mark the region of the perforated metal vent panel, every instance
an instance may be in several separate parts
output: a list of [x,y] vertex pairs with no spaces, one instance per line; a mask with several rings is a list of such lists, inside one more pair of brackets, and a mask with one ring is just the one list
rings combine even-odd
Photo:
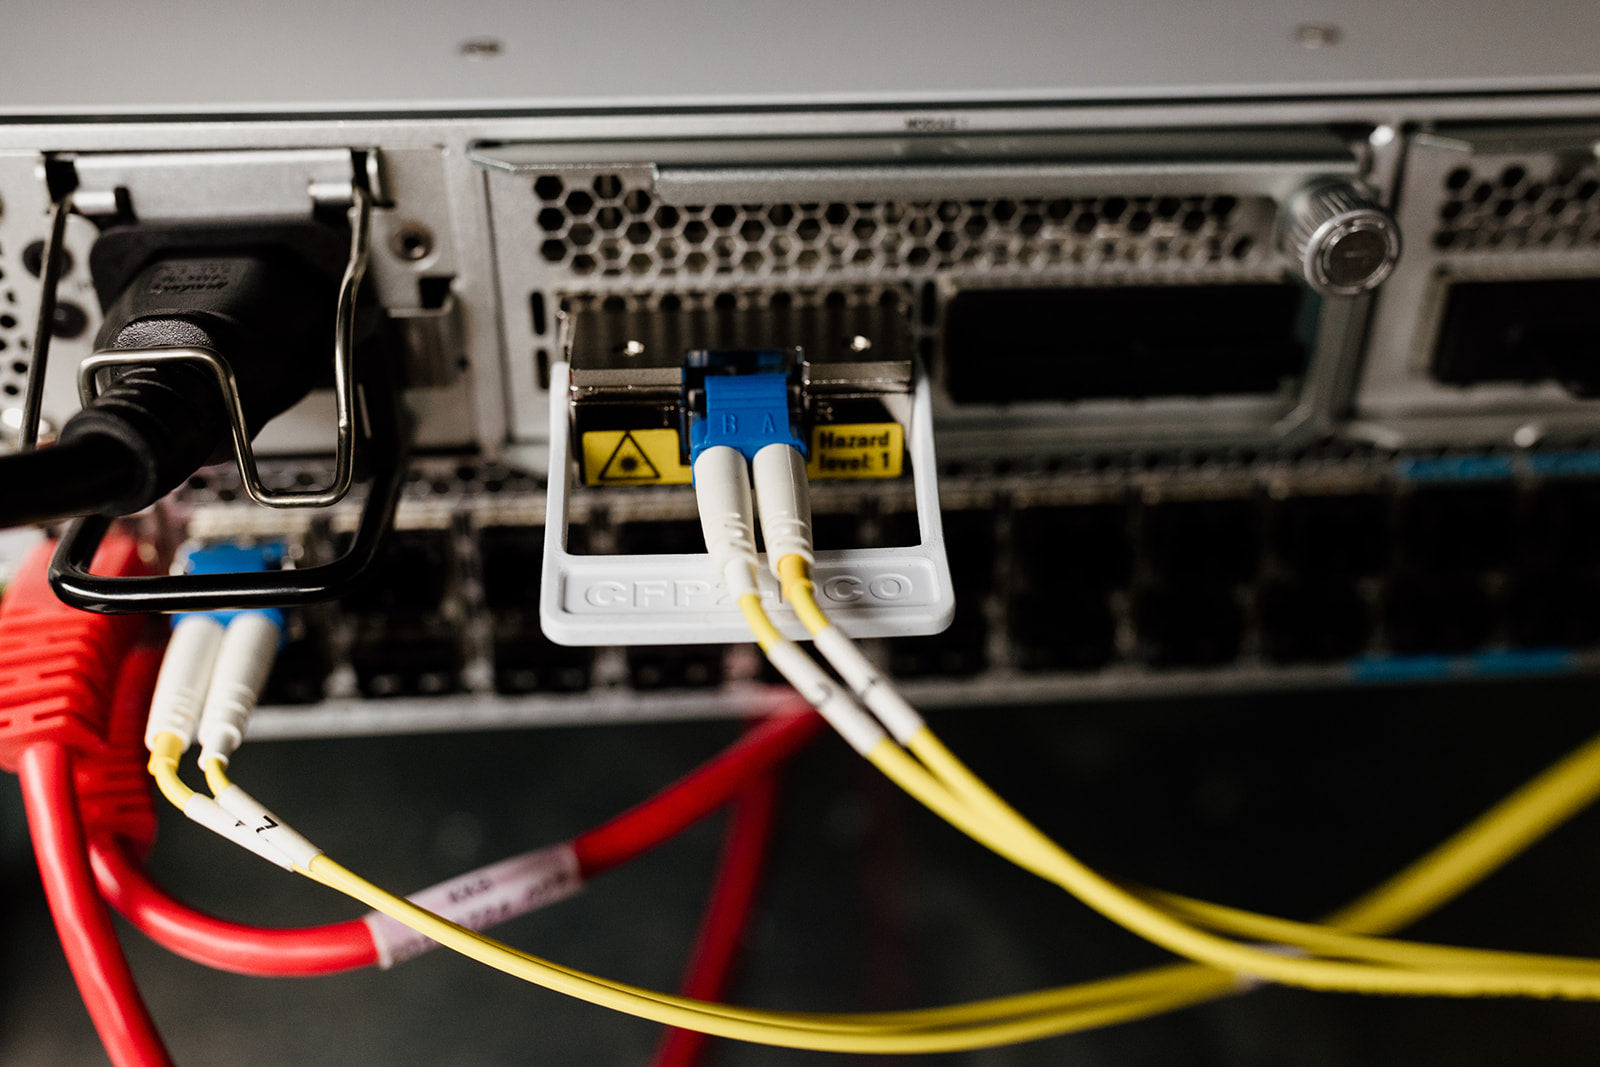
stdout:
[[1563,250],[1600,244],[1600,171],[1593,160],[1587,162],[1549,156],[1479,158],[1449,170],[1443,179],[1437,226],[1432,235],[1433,245],[1440,250],[1509,252],[1525,250]]
[[538,258],[582,284],[628,279],[645,282],[735,274],[753,280],[843,274],[896,274],[970,267],[992,270],[1107,266],[1194,269],[1212,265],[1257,263],[1275,209],[1270,199],[1206,195],[906,202],[671,205],[657,203],[647,189],[629,184],[622,175],[600,174],[543,175],[531,183],[537,206]]
[[0,394],[4,399],[0,406],[8,408],[23,394],[29,363],[29,342],[24,333],[18,309],[18,294],[7,273],[18,269],[17,257],[10,255],[11,249],[0,243]]

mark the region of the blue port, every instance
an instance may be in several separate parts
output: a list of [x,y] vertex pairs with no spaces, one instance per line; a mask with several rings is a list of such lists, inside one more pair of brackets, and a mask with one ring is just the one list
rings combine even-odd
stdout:
[[[191,574],[226,574],[251,573],[281,569],[286,556],[286,546],[281,542],[266,542],[258,544],[244,545],[225,543],[207,545],[190,553],[185,561],[184,570]],[[281,631],[285,625],[285,616],[279,608],[254,609],[274,621]],[[224,626],[241,612],[234,610],[219,610],[205,613],[217,619]]]

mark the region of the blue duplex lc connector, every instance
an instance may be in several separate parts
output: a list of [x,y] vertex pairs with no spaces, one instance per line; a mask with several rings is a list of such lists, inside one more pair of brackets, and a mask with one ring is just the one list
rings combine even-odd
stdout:
[[689,460],[691,464],[707,447],[728,446],[739,450],[749,461],[764,446],[776,443],[788,444],[804,455],[809,451],[797,430],[793,385],[799,371],[795,352],[779,350],[719,352],[691,351],[685,363],[685,408],[688,419]]

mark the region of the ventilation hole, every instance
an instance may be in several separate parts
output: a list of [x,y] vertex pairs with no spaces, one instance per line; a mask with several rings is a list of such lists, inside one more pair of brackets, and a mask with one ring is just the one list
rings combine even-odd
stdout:
[[593,210],[595,203],[594,198],[584,191],[580,189],[569,194],[566,200],[566,208],[572,215],[581,217],[587,215]]
[[645,191],[636,189],[628,193],[623,202],[623,206],[629,211],[637,215],[644,215],[649,209],[652,203],[651,197]]
[[0,328],[9,330],[14,329],[17,325],[17,321],[15,317],[8,313],[0,313]]
[[592,187],[596,195],[603,199],[615,199],[621,194],[623,187],[620,177],[614,175],[600,175],[593,180]]
[[1449,201],[1442,205],[1440,209],[1440,216],[1442,220],[1449,221],[1458,217],[1462,210],[1462,204],[1458,201]]
[[585,247],[593,243],[596,236],[595,228],[587,223],[579,223],[572,226],[567,236],[570,243],[576,246]]
[[564,185],[560,178],[553,175],[546,175],[537,179],[534,184],[535,194],[541,199],[547,201],[555,201],[560,197],[564,189]]
[[1500,184],[1507,189],[1513,188],[1523,181],[1527,174],[1523,167],[1514,164],[1505,168],[1500,175]]
[[573,256],[570,266],[573,272],[580,275],[588,275],[596,269],[596,261],[592,255],[585,253],[580,253]]
[[560,231],[566,222],[567,214],[559,208],[553,207],[548,207],[541,210],[537,217],[538,225],[546,231],[554,233]]
[[713,207],[710,213],[710,220],[715,226],[725,229],[733,225],[738,216],[738,210],[733,206],[724,204]]
[[1449,172],[1444,183],[1449,190],[1461,190],[1472,180],[1472,171],[1465,167],[1458,167]]
[[649,243],[653,235],[653,231],[648,223],[640,221],[630,224],[626,231],[626,237],[632,244],[641,246]]
[[657,209],[655,216],[656,226],[662,230],[672,230],[677,226],[680,217],[678,210],[670,206],[663,205]]
[[595,222],[603,231],[615,231],[621,227],[624,219],[624,214],[619,208],[607,206],[601,209],[595,214]]
[[530,306],[532,323],[534,334],[543,335],[546,331],[547,324],[545,299],[542,293],[534,292],[530,298]]
[[541,256],[548,262],[557,263],[565,258],[567,250],[567,243],[558,239],[550,239],[542,243],[540,247]]
[[8,383],[2,388],[6,396],[19,396],[20,390],[17,385]]

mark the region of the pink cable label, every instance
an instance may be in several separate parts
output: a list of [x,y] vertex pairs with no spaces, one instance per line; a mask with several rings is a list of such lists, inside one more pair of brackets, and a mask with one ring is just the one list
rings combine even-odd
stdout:
[[[409,901],[461,926],[479,931],[575,895],[583,886],[577,858],[570,844],[564,843],[516,856],[466,873],[408,896]],[[377,951],[379,967],[386,969],[436,948],[438,943],[388,916],[375,912],[364,917]]]

